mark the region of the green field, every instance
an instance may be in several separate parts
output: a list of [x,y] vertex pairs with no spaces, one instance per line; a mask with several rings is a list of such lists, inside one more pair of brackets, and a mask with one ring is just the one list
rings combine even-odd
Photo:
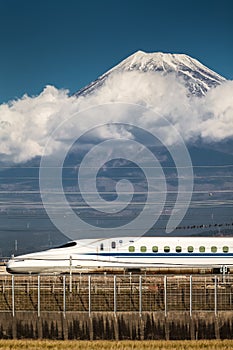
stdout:
[[40,340],[0,340],[0,349],[9,350],[27,349],[46,350],[46,349],[53,350],[98,350],[102,349],[111,350],[132,350],[130,349],[139,350],[143,349],[148,350],[152,349],[159,350],[198,350],[202,349],[209,350],[229,350],[233,349],[233,340],[226,340],[222,341],[216,340],[183,341],[62,341]]

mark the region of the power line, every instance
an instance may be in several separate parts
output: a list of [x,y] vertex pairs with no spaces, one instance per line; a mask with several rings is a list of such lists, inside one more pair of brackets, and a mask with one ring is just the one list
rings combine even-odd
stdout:
[[[222,168],[233,167],[233,164],[217,165],[218,164],[214,165],[201,165],[181,166],[178,167],[174,166],[145,166],[142,168],[149,169],[160,169],[161,167],[164,169],[175,169],[179,168],[180,169],[201,168]],[[2,166],[4,165],[0,166],[0,169],[19,169],[17,170],[24,169],[38,169],[36,170],[43,169],[72,169],[72,170],[80,168],[80,165],[68,166],[64,166],[60,167],[56,166],[48,166],[44,167],[37,165],[39,166]],[[119,169],[140,169],[140,167],[138,166],[127,166],[121,165],[123,166],[114,166],[107,168],[108,170]],[[103,167],[98,165],[96,166],[82,166],[83,169],[98,169]]]

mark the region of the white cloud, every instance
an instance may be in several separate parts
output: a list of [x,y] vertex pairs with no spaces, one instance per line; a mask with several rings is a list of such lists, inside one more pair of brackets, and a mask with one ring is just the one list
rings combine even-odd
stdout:
[[207,95],[205,99],[203,108],[204,112],[204,116],[210,116],[202,120],[200,134],[204,140],[205,139],[213,141],[220,141],[233,136],[233,81],[228,81],[214,89],[210,91]]
[[[60,90],[48,85],[39,96],[34,97],[24,96],[20,99],[0,106],[0,160],[18,163],[27,161],[36,156],[41,156],[48,138],[59,124],[63,122],[73,114],[91,106],[112,102],[124,102],[143,105],[168,119],[180,133],[186,142],[193,141],[201,137],[205,141],[219,141],[233,137],[233,81],[228,81],[208,92],[204,98],[187,97],[188,93],[183,81],[178,79],[173,75],[162,76],[156,72],[148,72],[144,73],[133,71],[132,72],[114,73],[99,90],[87,97],[69,97],[67,90]],[[129,123],[137,121],[138,125],[150,131],[158,128],[159,116],[156,120],[146,113],[136,118],[129,114],[121,113],[121,108],[119,104],[119,113],[113,117],[110,109],[108,115],[95,115],[96,123],[117,122]],[[71,128],[64,127],[50,149],[50,154],[59,149],[66,140],[74,136],[77,131],[87,130],[88,126],[93,124],[93,120],[89,119],[87,110],[86,117],[75,121]],[[127,136],[131,137],[129,132],[121,128],[108,127],[97,135],[104,138],[113,137],[118,138]],[[175,141],[174,136],[165,129],[161,129],[166,143],[171,144]]]

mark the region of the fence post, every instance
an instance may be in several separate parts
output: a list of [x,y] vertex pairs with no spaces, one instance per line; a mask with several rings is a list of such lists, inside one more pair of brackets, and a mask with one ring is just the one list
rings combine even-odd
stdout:
[[215,281],[214,296],[214,308],[215,316],[217,316],[217,310],[218,312],[217,307],[217,277],[215,274],[215,278],[214,282]]
[[190,275],[190,317],[192,317],[192,275]]
[[166,318],[167,315],[167,276],[164,276],[164,312]]
[[38,275],[38,311],[37,309],[38,313],[38,317],[40,317],[40,275]]
[[69,267],[69,279],[70,277],[69,284],[69,291],[71,294],[72,290],[72,256],[70,256]]
[[67,276],[63,275],[63,316],[65,319],[66,315],[66,277]]
[[15,314],[15,288],[14,279],[14,275],[12,275],[12,315],[14,318]]
[[88,279],[88,297],[89,295],[88,299],[89,307],[88,306],[89,314],[89,318],[91,315],[91,277],[89,274]]
[[117,290],[116,279],[116,275],[114,275],[114,314],[116,314],[117,310]]
[[139,279],[139,312],[141,318],[142,315],[142,277],[140,274]]

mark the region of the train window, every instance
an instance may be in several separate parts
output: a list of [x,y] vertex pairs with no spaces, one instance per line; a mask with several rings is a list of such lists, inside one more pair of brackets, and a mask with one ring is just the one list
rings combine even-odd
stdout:
[[133,246],[129,246],[128,250],[130,251],[128,252],[135,252],[135,247]]
[[194,247],[192,246],[188,246],[187,250],[188,250],[189,253],[193,253],[194,249]]
[[224,253],[228,253],[229,251],[229,247],[228,246],[224,246],[222,249]]
[[114,240],[111,244],[112,249],[115,249],[116,247],[116,242]]
[[218,252],[217,251],[217,247],[216,246],[212,246],[211,248],[211,252],[214,253]]
[[164,252],[166,252],[166,253],[170,252],[170,247],[169,246],[165,246],[164,248]]
[[205,251],[205,247],[204,246],[200,246],[199,248],[199,252],[204,253]]
[[153,246],[152,249],[153,252],[156,253],[158,252],[158,246]]
[[141,246],[140,251],[142,252],[146,252],[147,250],[146,246]]
[[182,253],[182,247],[180,246],[176,246],[176,252],[180,253],[181,251]]
[[100,250],[103,251],[104,250],[104,246],[102,242],[100,245]]

